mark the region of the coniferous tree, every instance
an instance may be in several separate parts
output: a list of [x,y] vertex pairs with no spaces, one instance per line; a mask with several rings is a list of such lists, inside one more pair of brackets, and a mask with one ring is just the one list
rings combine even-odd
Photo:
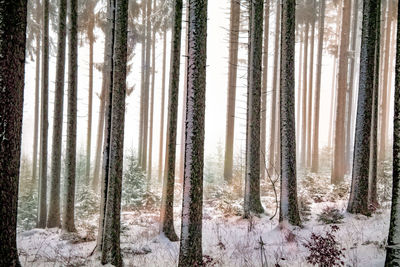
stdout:
[[21,150],[22,121],[23,111],[24,79],[26,33],[27,19],[27,0],[19,0],[17,1],[3,1],[0,5],[0,86],[0,117],[1,118],[0,127],[1,136],[0,141],[0,201],[2,206],[0,210],[0,266],[21,266],[18,258],[18,254],[16,238],[18,194],[19,173]]
[[161,97],[160,119],[160,136],[159,153],[158,174],[158,181],[161,182],[162,180],[162,176],[163,166],[162,162],[163,158],[164,138],[164,121],[165,99],[165,87],[166,73],[166,69],[167,37],[167,29],[164,25],[163,34],[163,44],[162,75]]
[[179,262],[179,267],[198,265],[202,264],[202,225],[203,179],[204,155],[204,124],[206,81],[207,33],[207,0],[189,0],[189,9],[188,67],[186,123],[185,166],[183,189],[182,216],[181,239],[180,243]]
[[145,68],[146,62],[146,10],[147,2],[146,0],[142,0],[141,7],[142,14],[141,19],[142,17],[141,38],[141,81],[140,104],[140,110],[139,129],[138,152],[138,161],[140,166],[142,166],[143,154],[143,146],[144,124],[144,117],[145,95],[145,82],[146,66]]

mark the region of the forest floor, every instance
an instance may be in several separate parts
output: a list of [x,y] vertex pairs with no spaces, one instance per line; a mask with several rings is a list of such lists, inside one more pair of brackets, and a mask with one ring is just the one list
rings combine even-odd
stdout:
[[[271,220],[276,208],[274,191],[268,181],[262,183],[262,202],[266,210],[266,214],[246,220],[240,216],[242,202],[240,194],[234,191],[224,190],[217,186],[205,186],[205,196],[203,214],[203,253],[208,266],[264,266],[296,266],[308,266],[306,258],[310,255],[310,250],[304,246],[310,239],[312,233],[323,236],[330,231],[331,226],[318,220],[322,211],[335,210],[331,215],[340,222],[336,224],[339,228],[334,234],[339,247],[342,251],[345,266],[384,266],[385,244],[389,226],[390,202],[382,200],[381,206],[369,217],[345,213],[349,186],[348,181],[339,187],[330,186],[328,175],[313,176],[303,174],[299,179],[298,194],[303,223],[303,227],[278,227],[278,215]],[[58,229],[34,229],[18,233],[18,244],[22,266],[100,266],[99,255],[90,255],[96,244],[95,238],[97,233],[97,216],[77,221],[77,233],[67,235]],[[155,208],[142,210],[123,210],[121,218],[121,245],[125,266],[177,266],[180,242],[172,243],[158,233],[159,221],[159,211]],[[180,199],[176,199],[175,213],[177,234],[179,234],[180,224]],[[380,195],[386,195],[390,190],[382,183],[379,188]]]

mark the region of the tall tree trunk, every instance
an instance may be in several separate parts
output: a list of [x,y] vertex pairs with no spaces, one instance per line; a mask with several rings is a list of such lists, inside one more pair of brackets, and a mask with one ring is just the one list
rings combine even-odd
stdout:
[[356,126],[353,168],[351,189],[349,202],[347,211],[351,213],[360,213],[365,215],[369,213],[368,206],[368,185],[369,169],[370,147],[372,112],[375,69],[375,56],[376,32],[377,0],[365,0],[363,4],[363,13],[362,32],[360,62],[360,74]]
[[163,30],[163,57],[162,72],[162,76],[161,97],[161,101],[160,122],[160,140],[159,153],[158,174],[158,181],[161,182],[162,180],[162,176],[163,166],[162,162],[163,158],[164,138],[164,124],[165,96],[165,87],[166,73],[166,69],[167,37],[167,30],[166,26]]
[[301,116],[300,112],[301,108],[301,104],[302,84],[302,79],[301,81],[302,73],[302,64],[303,58],[304,30],[303,30],[299,28],[299,31],[301,31],[300,40],[299,38],[300,46],[299,60],[298,71],[298,82],[297,80],[298,86],[297,93],[297,97],[296,126],[296,153],[298,157],[299,152],[300,136]]
[[104,222],[104,231],[101,262],[104,264],[109,263],[118,267],[123,265],[120,247],[120,229],[121,197],[122,185],[123,163],[124,124],[125,114],[126,77],[127,57],[127,35],[128,13],[128,0],[116,0],[115,17],[114,55],[113,70],[113,86],[112,90],[111,127],[110,150],[107,197]]
[[202,221],[203,187],[204,147],[204,123],[205,105],[206,83],[207,31],[207,0],[191,0],[189,3],[189,32],[188,41],[188,71],[187,94],[186,104],[187,104],[186,122],[185,167],[183,189],[181,239],[180,243],[179,262],[178,266],[182,267],[202,264]]
[[248,100],[247,113],[247,131],[246,160],[245,197],[244,195],[244,215],[247,219],[253,213],[262,213],[264,210],[261,203],[260,196],[260,110],[261,101],[262,57],[263,25],[263,0],[256,0],[251,2],[249,21],[249,61],[247,93]]
[[[275,158],[275,147],[276,117],[277,117],[276,112],[277,93],[278,87],[278,69],[279,47],[280,25],[280,16],[278,15],[275,20],[276,24],[275,25],[275,33],[274,56],[273,71],[272,88],[271,111],[270,135],[269,151],[268,164],[269,174],[275,173],[277,168]],[[276,14],[280,14],[281,12],[280,0],[276,1]]]
[[295,47],[295,10],[296,0],[288,0],[282,2],[282,12],[281,27],[282,31],[281,38],[281,46],[280,93],[280,118],[281,154],[281,163],[280,167],[281,171],[280,213],[279,222],[287,222],[294,225],[300,225],[300,218],[297,203],[296,155],[295,120],[295,73],[294,69]]
[[67,133],[66,158],[66,176],[64,192],[63,211],[62,226],[63,230],[70,232],[75,230],[74,219],[75,188],[76,168],[76,144],[77,122],[77,75],[78,63],[77,59],[78,55],[77,38],[77,0],[71,0],[70,4],[68,20],[70,22],[68,33],[69,40],[68,41],[69,46],[68,53],[68,88]]
[[0,89],[0,115],[1,119],[0,126],[0,131],[2,135],[0,139],[0,200],[2,207],[0,211],[0,266],[21,266],[19,261],[16,240],[19,173],[20,165],[22,128],[25,62],[26,27],[27,19],[27,0],[19,1],[5,1],[0,4],[0,56]]
[[39,170],[38,205],[38,215],[37,228],[46,228],[47,210],[47,160],[48,138],[48,97],[49,53],[49,0],[44,0],[43,3],[42,48],[42,72],[41,95],[41,105],[40,138],[40,165]]
[[263,180],[265,179],[266,167],[266,152],[265,154],[266,148],[266,126],[267,122],[266,118],[267,102],[267,92],[268,70],[268,56],[269,34],[269,13],[270,1],[268,0],[265,2],[264,19],[264,40],[263,63],[262,81],[261,104],[261,126],[260,147],[261,145],[260,151],[261,155],[260,160],[260,179]]
[[231,0],[230,15],[229,44],[228,88],[227,101],[226,128],[225,149],[224,172],[224,178],[226,182],[230,183],[232,179],[233,162],[234,140],[235,107],[236,95],[237,69],[238,59],[239,37],[240,15],[240,0]]
[[395,82],[394,105],[393,135],[393,177],[392,200],[389,232],[388,237],[388,242],[386,256],[385,266],[396,266],[400,265],[400,251],[399,247],[400,243],[400,229],[398,226],[400,223],[400,213],[399,215],[400,205],[400,19],[400,1],[398,8],[397,31],[396,52]]
[[315,32],[315,23],[316,17],[315,13],[316,11],[316,7],[315,0],[312,0],[312,4],[311,27],[310,52],[309,73],[308,83],[309,81],[308,96],[308,108],[307,115],[308,113],[307,124],[307,155],[306,164],[307,168],[311,168],[312,154],[312,126],[313,98],[312,100],[313,94],[314,68],[314,54]]
[[51,186],[49,206],[49,211],[47,221],[47,227],[61,227],[60,216],[60,181],[61,161],[62,139],[63,112],[64,94],[65,63],[66,35],[67,0],[60,0],[58,10],[59,14],[58,37],[58,45],[56,68],[56,79],[54,104],[53,125],[52,150],[51,169]]
[[384,160],[386,156],[387,130],[388,127],[386,118],[388,111],[388,92],[389,90],[388,83],[390,55],[391,26],[392,22],[390,15],[390,13],[393,8],[392,1],[388,1],[387,6],[386,19],[385,48],[383,66],[382,94],[382,113],[381,118],[382,118],[380,126],[380,140],[379,159]]
[[175,170],[176,146],[177,118],[178,109],[179,87],[180,57],[182,22],[182,0],[174,0],[174,14],[172,27],[171,53],[170,66],[169,92],[168,111],[166,143],[165,162],[163,185],[163,189],[161,209],[160,220],[160,232],[165,234],[166,237],[172,241],[178,241],[173,224],[173,210],[174,192]]
[[346,137],[345,160],[346,168],[346,172],[350,172],[351,162],[351,149],[353,144],[351,143],[353,130],[353,105],[354,99],[353,101],[355,73],[356,53],[356,46],[358,33],[358,0],[354,0],[353,6],[353,10],[351,36],[351,46],[350,51],[352,52],[352,56],[350,56],[349,78],[348,89],[347,116]]
[[307,84],[308,58],[308,54],[309,32],[309,22],[306,18],[305,25],[304,39],[303,66],[303,75],[302,106],[302,110],[301,114],[302,114],[301,134],[300,157],[300,167],[305,169],[306,165],[306,149],[307,151],[306,145],[307,123],[307,94],[308,88]]
[[[151,51],[152,49],[151,77],[151,85],[150,106],[150,111],[149,142],[148,162],[147,177],[149,182],[151,180],[152,172],[152,161],[153,139],[153,123],[154,105],[155,73],[155,55],[156,33],[155,28],[153,25],[152,38],[152,46]],[[156,11],[156,0],[153,0],[153,10]]]
[[328,146],[331,150],[332,148],[332,141],[334,119],[335,107],[336,100],[337,94],[335,88],[336,90],[336,84],[337,64],[337,54],[333,56],[334,63],[332,75],[331,97],[330,111],[329,124],[328,142]]
[[342,12],[341,34],[339,52],[339,58],[337,90],[336,107],[335,129],[334,140],[334,145],[333,166],[331,174],[331,182],[334,184],[338,184],[344,181],[345,167],[345,143],[346,139],[345,132],[345,108],[346,100],[347,84],[348,62],[349,36],[350,26],[351,5],[350,1],[343,1]]
[[143,145],[144,123],[144,117],[145,95],[145,85],[146,63],[146,9],[146,2],[148,1],[143,0],[141,4],[142,4],[142,23],[143,30],[142,28],[141,49],[141,82],[140,105],[140,112],[139,129],[138,152],[138,164],[142,167],[143,153]]
[[319,6],[319,15],[318,44],[316,78],[316,83],[314,99],[315,106],[314,109],[313,140],[312,153],[312,158],[311,171],[316,174],[319,170],[319,128],[320,106],[320,101],[321,81],[322,61],[324,29],[325,13],[325,1],[320,1]]

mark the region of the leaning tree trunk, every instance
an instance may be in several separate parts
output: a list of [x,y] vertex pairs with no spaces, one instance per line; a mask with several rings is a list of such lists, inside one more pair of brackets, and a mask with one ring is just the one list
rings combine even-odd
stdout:
[[162,79],[161,94],[160,127],[160,136],[159,153],[158,174],[158,181],[161,182],[162,180],[162,174],[163,166],[162,162],[163,158],[164,136],[164,124],[165,96],[165,87],[166,73],[166,69],[167,37],[167,30],[165,27],[163,30],[163,54],[162,75]]
[[314,115],[313,134],[312,159],[311,170],[313,173],[317,173],[319,169],[319,126],[320,104],[321,78],[322,63],[323,43],[324,30],[325,12],[325,1],[320,1],[319,8],[320,8],[319,13],[319,18],[318,41],[317,64],[316,82],[316,85],[314,99],[315,106],[314,109]]
[[176,138],[178,108],[179,88],[180,57],[182,22],[182,0],[174,0],[174,11],[171,46],[170,72],[169,87],[168,115],[167,124],[166,150],[165,155],[165,162],[163,188],[160,221],[160,232],[165,234],[166,237],[172,241],[177,241],[178,239],[174,229],[173,220],[174,183],[175,179]]
[[246,173],[245,184],[244,207],[244,217],[248,218],[253,213],[262,213],[264,210],[261,203],[260,196],[260,109],[261,102],[262,56],[263,26],[263,0],[257,0],[252,2],[249,8],[249,49],[249,61],[247,93],[248,98],[247,117],[247,133],[246,156]]
[[239,37],[240,15],[240,0],[231,0],[230,15],[229,45],[228,87],[227,102],[226,127],[225,149],[224,170],[224,178],[226,182],[230,183],[232,179],[233,162],[234,140],[235,107],[236,95],[237,69],[238,59]]
[[[270,137],[269,150],[268,165],[269,173],[271,174],[276,172],[277,165],[275,166],[276,161],[275,158],[275,145],[276,139],[275,141],[276,123],[276,111],[278,83],[278,67],[279,47],[280,25],[280,16],[276,16],[275,33],[274,56],[273,71],[272,88],[271,111]],[[280,14],[281,7],[280,0],[278,0],[276,4],[276,14]]]
[[264,17],[264,39],[263,64],[262,81],[261,104],[261,116],[260,149],[261,156],[260,159],[260,179],[263,180],[265,179],[266,167],[266,159],[265,155],[266,143],[266,128],[267,120],[266,122],[267,99],[267,90],[268,68],[268,55],[269,33],[269,8],[270,2],[267,0],[265,4]]
[[338,81],[337,86],[336,109],[334,144],[333,166],[331,174],[331,182],[334,184],[338,184],[344,181],[345,167],[345,143],[346,139],[345,132],[345,112],[347,85],[348,61],[349,36],[350,26],[351,5],[350,1],[343,1],[342,17],[341,34],[339,52]]
[[51,186],[49,206],[49,211],[47,221],[47,227],[61,227],[60,216],[60,182],[61,160],[62,138],[63,113],[64,91],[65,65],[66,35],[67,0],[60,0],[58,10],[59,14],[58,43],[58,47],[56,67],[56,79],[54,104],[53,123],[52,151],[51,168]]
[[294,225],[301,225],[297,201],[296,159],[295,116],[295,74],[294,69],[295,47],[295,10],[296,0],[288,0],[282,2],[281,39],[281,58],[280,81],[280,110],[281,160],[281,185],[279,222],[287,222]]
[[309,21],[307,20],[306,19],[305,24],[304,40],[303,63],[303,74],[302,107],[301,118],[302,116],[301,133],[301,141],[299,154],[300,156],[300,167],[305,169],[306,165],[306,144],[307,122],[307,118],[306,114],[307,106],[307,78],[308,54],[309,32]]
[[186,126],[185,161],[185,167],[183,189],[181,240],[180,243],[179,262],[178,266],[182,267],[202,264],[202,230],[203,184],[204,150],[204,122],[205,106],[206,84],[207,29],[207,0],[191,0],[189,3],[189,12],[188,61],[188,69]]
[[127,57],[127,35],[128,13],[128,0],[116,0],[115,17],[114,52],[113,73],[113,79],[111,117],[111,127],[110,150],[107,197],[104,221],[104,228],[101,263],[104,264],[109,263],[118,267],[123,265],[120,246],[120,226],[121,200],[123,165],[124,122],[125,116],[126,77]]
[[77,121],[77,75],[78,63],[77,59],[78,55],[77,38],[77,0],[71,0],[70,4],[68,20],[70,24],[68,34],[69,39],[68,41],[69,45],[68,64],[68,100],[67,133],[66,156],[66,175],[64,189],[63,213],[62,224],[63,230],[70,232],[75,231],[74,218],[75,188],[76,168],[76,143]]
[[39,196],[38,201],[38,213],[37,228],[46,228],[47,210],[47,161],[48,139],[48,97],[49,63],[49,0],[43,0],[43,20],[42,43],[42,73],[41,96],[41,105],[40,136],[40,155],[39,178],[39,183],[38,192]]
[[377,10],[376,6],[377,0],[365,0],[363,6],[363,13],[362,32],[360,62],[360,74],[356,126],[354,152],[353,168],[351,189],[349,202],[347,211],[351,213],[360,213],[366,215],[369,213],[368,206],[368,185],[369,169],[370,147],[373,95],[374,87],[375,65],[376,26],[376,22]]
[[21,266],[19,260],[16,239],[19,173],[21,150],[22,124],[23,108],[25,61],[26,30],[27,12],[27,0],[19,1],[5,1],[0,4],[0,56],[0,89],[0,116],[1,120],[0,125],[0,131],[2,134],[0,140],[0,200],[2,207],[0,211],[0,266]]
[[[393,134],[393,178],[392,201],[389,232],[385,266],[396,266],[400,265],[400,229],[398,226],[400,223],[400,213],[399,215],[400,205],[400,19],[397,20],[397,30],[396,53],[395,78],[394,107]],[[398,18],[400,17],[400,3],[399,1],[398,12]]]

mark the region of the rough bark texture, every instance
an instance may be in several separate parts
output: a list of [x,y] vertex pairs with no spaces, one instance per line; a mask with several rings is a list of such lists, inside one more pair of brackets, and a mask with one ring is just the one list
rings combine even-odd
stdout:
[[66,28],[67,6],[67,0],[60,0],[58,9],[59,15],[58,35],[56,73],[55,96],[54,102],[53,125],[52,150],[51,163],[51,187],[49,205],[49,211],[47,221],[47,227],[61,227],[60,216],[60,182],[61,160],[62,138],[63,113],[64,93],[65,62],[66,38]]
[[[275,145],[276,147],[275,141],[277,113],[276,110],[277,95],[278,85],[279,87],[278,80],[278,69],[279,47],[280,25],[280,16],[276,16],[275,33],[274,56],[273,71],[272,88],[271,111],[270,135],[269,151],[268,164],[269,173],[271,174],[275,172],[277,168],[276,164],[275,155]],[[276,14],[280,14],[281,7],[280,4],[280,0],[276,1]]]
[[181,236],[179,258],[179,267],[198,265],[202,264],[202,224],[203,178],[204,156],[204,126],[206,83],[207,25],[207,0],[189,0],[189,25],[188,48],[188,72],[186,110],[185,151],[185,165],[183,189]]
[[18,193],[19,174],[21,147],[24,83],[25,50],[26,38],[27,0],[19,0],[17,1],[0,1],[0,93],[0,176],[0,200],[2,207],[0,211],[0,266],[21,266],[19,261],[16,240]]
[[42,72],[41,95],[41,108],[40,131],[40,161],[39,167],[38,208],[38,213],[37,228],[46,228],[47,210],[47,160],[48,138],[48,99],[49,53],[49,0],[44,0],[43,3],[42,47]]
[[[389,234],[388,237],[388,242],[385,266],[400,266],[400,213],[399,215],[400,207],[400,19],[397,20],[397,30],[396,53],[395,78],[394,108],[393,133],[393,177],[392,200]],[[399,1],[398,12],[398,18],[400,17],[400,3]]]
[[123,265],[120,247],[120,222],[121,200],[123,165],[124,122],[125,114],[126,78],[127,56],[127,35],[128,13],[128,0],[116,0],[115,15],[114,55],[113,70],[113,86],[112,90],[111,127],[110,150],[108,182],[107,197],[104,222],[104,229],[101,264],[110,263],[116,266],[121,266]]
[[266,126],[267,122],[266,118],[267,102],[267,92],[268,70],[268,56],[269,34],[269,13],[270,1],[266,0],[265,4],[264,15],[264,40],[263,63],[262,81],[261,104],[261,121],[260,144],[260,154],[261,152],[260,161],[260,179],[263,180],[265,179],[266,167]]
[[178,239],[174,229],[173,220],[173,209],[174,193],[175,171],[176,145],[177,120],[179,89],[180,57],[181,40],[182,22],[182,0],[174,0],[174,17],[172,27],[171,53],[170,66],[169,93],[168,109],[167,130],[166,142],[165,163],[163,185],[162,204],[160,218],[160,232],[165,234],[166,237],[172,241],[177,241]]
[[162,74],[162,78],[161,95],[160,126],[160,139],[159,152],[158,173],[158,181],[161,182],[162,180],[162,175],[163,165],[162,161],[163,159],[164,137],[164,121],[165,99],[165,87],[166,73],[166,69],[167,37],[167,29],[165,28],[163,32],[163,55]]
[[240,15],[240,0],[231,0],[230,13],[229,47],[228,78],[227,108],[226,121],[226,130],[225,149],[224,172],[224,178],[226,182],[230,183],[232,179],[233,162],[234,140],[235,109],[236,93],[237,69],[238,59],[239,37]]
[[345,113],[346,109],[344,108],[346,104],[347,81],[348,65],[348,50],[349,46],[350,24],[351,5],[350,1],[343,1],[342,17],[341,34],[339,52],[339,58],[337,90],[336,107],[335,129],[334,140],[334,145],[333,166],[331,174],[331,182],[334,184],[339,184],[344,180],[345,168],[345,118]]
[[63,230],[71,232],[71,231],[75,231],[74,218],[75,189],[76,167],[76,144],[77,122],[77,70],[78,66],[77,61],[78,54],[77,39],[77,0],[71,0],[68,17],[69,24],[68,35],[69,40],[68,41],[69,46],[68,53],[68,93],[67,128],[66,162],[66,174],[64,186],[64,192],[63,211],[62,226]]
[[301,119],[300,115],[301,105],[302,85],[302,79],[301,81],[302,73],[302,64],[303,58],[304,30],[301,30],[301,33],[299,41],[300,43],[300,51],[299,55],[298,72],[298,78],[297,82],[298,86],[297,93],[297,101],[296,122],[296,155],[297,157],[299,152],[300,136],[300,130],[301,122],[300,124]]
[[376,4],[377,0],[364,1],[363,8],[362,36],[361,43],[360,66],[360,75],[356,125],[352,179],[350,197],[347,210],[351,213],[360,213],[365,215],[369,213],[368,206],[368,185],[369,169],[370,147],[373,97],[375,66],[375,55],[376,33],[376,17],[377,13]]
[[308,88],[307,84],[308,62],[308,54],[309,32],[309,22],[306,18],[305,24],[304,39],[303,63],[303,68],[302,70],[303,74],[303,78],[302,83],[303,81],[302,92],[302,107],[301,118],[302,116],[301,123],[301,142],[299,154],[300,154],[300,167],[305,169],[306,165],[306,152],[307,150],[306,145],[307,123],[307,94]]
[[279,221],[284,222],[286,221],[294,225],[300,225],[300,218],[298,209],[297,198],[296,163],[295,114],[295,73],[294,69],[295,47],[295,12],[296,0],[288,0],[282,2],[282,14],[281,27],[282,31],[281,38],[281,47],[280,94],[280,111],[281,161],[281,177],[280,206]]
[[314,101],[315,105],[314,110],[313,138],[311,171],[316,174],[319,170],[319,123],[320,101],[321,81],[322,59],[323,48],[323,44],[325,13],[325,1],[320,1],[319,6],[319,15],[318,42],[316,78],[315,90]]
[[262,213],[264,210],[261,204],[260,195],[260,124],[261,90],[262,68],[262,52],[263,30],[263,0],[256,0],[251,2],[250,8],[249,25],[249,61],[247,93],[248,100],[247,103],[247,129],[246,162],[245,192],[244,201],[244,217],[249,217],[253,213]]

